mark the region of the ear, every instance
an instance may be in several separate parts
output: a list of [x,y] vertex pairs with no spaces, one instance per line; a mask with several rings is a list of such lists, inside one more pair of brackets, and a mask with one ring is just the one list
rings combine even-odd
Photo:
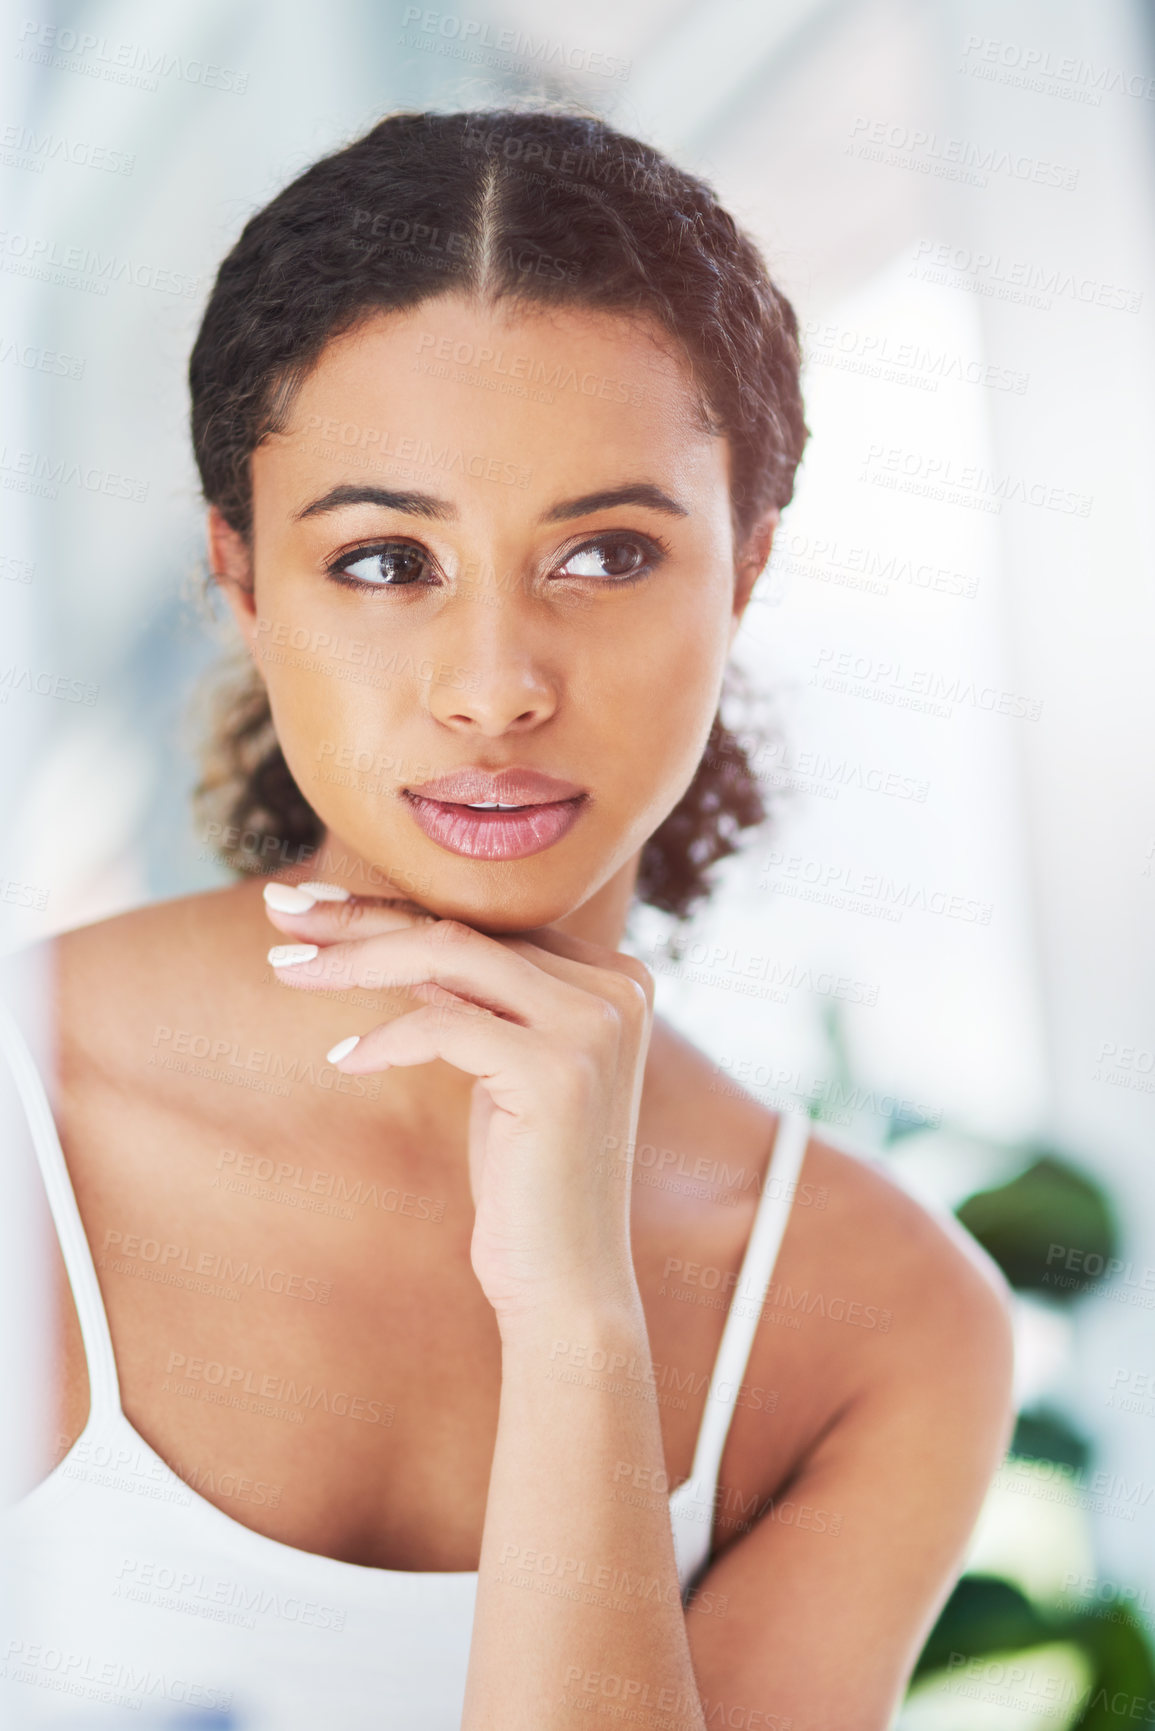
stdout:
[[250,653],[254,651],[257,623],[251,553],[244,537],[230,526],[216,505],[209,507],[206,529],[207,548],[211,571],[233,614]]
[[731,642],[736,634],[751,596],[752,591],[769,558],[773,539],[781,512],[776,508],[756,520],[735,564],[735,580]]

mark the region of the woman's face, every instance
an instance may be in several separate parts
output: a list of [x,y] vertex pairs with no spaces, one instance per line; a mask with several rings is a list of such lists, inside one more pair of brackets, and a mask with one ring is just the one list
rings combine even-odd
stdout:
[[[730,516],[728,442],[698,425],[685,362],[650,326],[585,309],[487,309],[454,292],[402,313],[377,313],[328,345],[298,393],[286,428],[253,453],[253,555],[214,510],[209,516],[213,566],[252,588],[228,593],[269,693],[277,737],[300,789],[327,828],[329,844],[376,868],[428,909],[498,933],[555,923],[623,873],[632,879],[641,847],[676,804],[693,776],[715,714],[728,649],[754,580],[769,551],[770,518],[736,565]],[[423,794],[422,786],[464,770],[477,775]]]

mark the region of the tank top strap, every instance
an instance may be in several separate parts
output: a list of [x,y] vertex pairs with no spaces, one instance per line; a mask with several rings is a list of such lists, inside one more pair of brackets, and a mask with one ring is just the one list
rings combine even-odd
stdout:
[[739,1388],[743,1379],[777,1255],[788,1220],[799,1174],[809,1138],[810,1118],[796,1109],[782,1111],[734,1295],[728,1312],[710,1381],[691,1471],[693,1484],[709,1486],[711,1497],[715,1488]]
[[24,1110],[78,1316],[85,1352],[90,1394],[90,1421],[120,1411],[119,1385],[109,1326],[97,1277],[48,1097],[30,1050],[6,1004],[0,1001],[0,1045]]

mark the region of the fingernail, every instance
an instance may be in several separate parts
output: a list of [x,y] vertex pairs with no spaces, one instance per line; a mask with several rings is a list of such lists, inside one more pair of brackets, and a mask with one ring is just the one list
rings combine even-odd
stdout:
[[294,966],[311,960],[319,953],[318,946],[313,944],[297,944],[272,947],[268,952],[268,961],[274,968]]
[[361,1036],[352,1035],[337,1043],[326,1055],[328,1064],[336,1064],[352,1052],[359,1043]]
[[299,887],[317,901],[323,901],[342,902],[351,899],[350,892],[340,886],[332,885],[315,881],[311,881]]
[[263,887],[263,895],[267,905],[276,911],[291,914],[305,913],[314,906],[317,898],[305,888],[270,881]]

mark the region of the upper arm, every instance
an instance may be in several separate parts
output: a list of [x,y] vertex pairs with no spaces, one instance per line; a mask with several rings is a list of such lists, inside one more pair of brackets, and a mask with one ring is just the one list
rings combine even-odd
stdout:
[[907,1337],[888,1365],[853,1394],[749,1530],[717,1559],[701,1581],[701,1611],[687,1613],[688,1640],[708,1723],[793,1731],[883,1731],[891,1722],[918,1654],[959,1572],[989,1482],[1007,1446],[1011,1417],[1012,1332],[1006,1292],[996,1271],[928,1216],[927,1249],[905,1270]]

